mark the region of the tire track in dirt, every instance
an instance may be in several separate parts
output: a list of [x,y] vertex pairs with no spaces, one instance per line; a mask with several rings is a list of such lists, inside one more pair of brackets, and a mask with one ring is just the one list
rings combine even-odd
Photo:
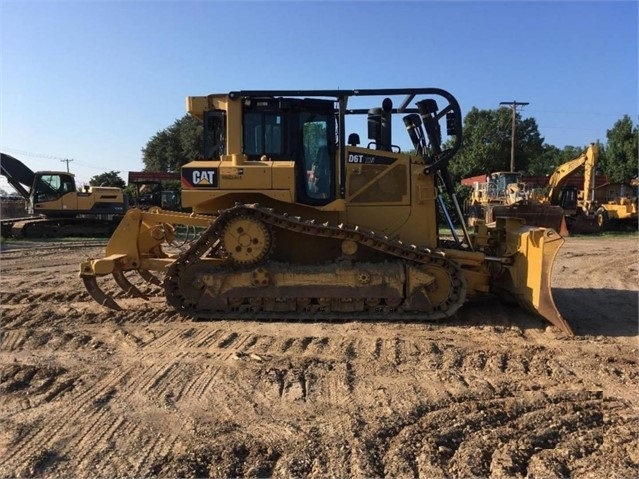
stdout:
[[[580,406],[574,408],[575,394],[563,393],[553,397],[534,392],[537,396],[525,401],[509,398],[487,400],[467,399],[456,404],[442,403],[435,407],[431,405],[426,411],[416,410],[412,418],[404,424],[392,425],[387,434],[389,440],[384,461],[386,465],[384,475],[423,477],[492,477],[496,474],[510,476],[518,474],[526,476],[531,458],[545,451],[554,450],[564,441],[571,441],[571,434],[578,429],[583,436],[585,429],[599,432],[603,422],[603,412],[601,396],[580,397]],[[519,450],[519,458],[515,462],[497,458],[499,451]],[[570,458],[559,455],[556,471],[543,471],[550,476],[565,476],[565,468],[560,464]],[[547,427],[540,430],[538,425],[546,423]]]
[[[168,390],[173,391],[173,406],[179,408],[182,400],[192,405],[193,397],[188,390],[199,391],[197,401],[209,403],[233,418],[248,405],[236,399],[269,395],[260,379],[271,370],[270,363],[286,362],[289,366],[277,385],[280,400],[286,398],[287,382],[299,377],[296,368],[305,370],[304,377],[311,380],[305,388],[307,397],[317,385],[308,371],[322,363],[313,354],[325,353],[330,341],[291,337],[272,342],[265,352],[273,358],[256,362],[250,359],[250,352],[261,344],[251,336],[236,332],[224,333],[219,330],[194,332],[192,328],[185,328],[183,332],[161,336],[148,342],[133,341],[128,344],[139,349],[138,364],[96,384],[93,395],[80,395],[78,409],[65,412],[71,424],[88,401],[100,403],[102,412],[84,419],[85,425],[66,449],[75,453],[81,467],[96,462],[100,450],[105,450],[116,435],[136,436],[131,431],[123,432],[126,420],[114,424],[115,416],[104,408],[118,402],[123,409],[132,396],[141,394],[152,402],[159,402]],[[369,448],[377,436],[388,437],[388,443],[377,446],[380,462],[372,460],[370,452],[360,453],[362,443],[351,426],[323,434],[308,432],[317,445],[339,436],[348,448],[341,454],[340,467],[331,465],[331,460],[324,460],[322,471],[336,469],[347,473],[361,471],[394,475],[443,471],[442,475],[491,473],[486,464],[500,461],[499,453],[506,459],[510,450],[502,441],[508,435],[501,433],[501,448],[484,438],[476,439],[478,419],[469,418],[468,411],[454,412],[460,407],[455,401],[465,404],[480,399],[470,391],[467,379],[464,394],[455,396],[456,391],[448,392],[454,401],[442,404],[442,411],[422,413],[411,423],[395,430],[377,430],[364,442]],[[380,339],[336,341],[329,354],[342,356],[353,362],[353,370],[365,374],[359,363],[368,363],[370,368],[380,371],[396,369],[399,357],[404,366],[409,367],[411,362],[437,366],[436,370],[453,372],[457,374],[494,369],[505,375],[511,373],[553,375],[546,362],[535,359],[539,349],[526,348],[521,355],[506,354],[508,367],[504,368],[503,356],[491,366],[484,351],[453,353],[440,346],[423,348],[418,354],[410,341],[388,341],[380,348]],[[231,363],[232,354],[215,354],[232,350],[234,346],[242,348],[245,356],[238,356],[246,374],[232,375],[214,386],[214,377],[207,377],[207,372],[215,370],[210,364],[196,374],[188,369],[204,354],[220,364],[215,374],[228,369],[223,363]],[[334,381],[322,386],[327,389],[329,407],[344,406],[357,401],[351,398],[346,402],[329,398],[348,397],[353,388],[348,386],[347,369],[329,368],[324,373],[333,373]],[[268,422],[259,428],[247,427],[247,433],[261,443],[286,449],[300,432],[290,432],[288,441],[281,428],[273,427]],[[37,449],[51,450],[57,441],[45,438],[68,436],[70,432],[58,423],[59,432],[51,428],[23,441],[24,446],[16,450],[21,454],[35,454]],[[549,417],[528,419],[535,411],[523,404],[513,413],[516,426],[510,426],[494,412],[483,421],[492,428],[521,430],[528,421],[537,424]],[[309,471],[297,452],[282,454],[272,469]],[[536,455],[519,453],[515,464],[507,467],[514,471],[526,470],[530,461],[543,463],[548,470],[550,460],[530,459]],[[450,433],[441,432],[434,436],[425,424],[445,423],[453,417],[467,417],[464,423],[454,423]],[[405,403],[395,404],[387,418],[403,418],[407,409],[420,407],[421,400],[412,399]],[[144,475],[157,461],[156,446],[150,446],[136,470]],[[434,465],[426,459],[434,453],[430,444],[410,445],[415,435],[435,442],[440,463]],[[413,384],[414,392],[409,398],[423,398],[423,390]],[[371,364],[370,359],[378,349],[380,358]],[[552,459],[557,463],[552,470],[562,471],[561,461]],[[310,400],[325,396],[314,390],[317,395],[310,394]],[[237,404],[231,405],[223,398],[232,398]],[[479,452],[472,442],[483,443]],[[499,403],[495,408],[501,412],[505,405]],[[301,397],[295,396],[289,401],[294,404]],[[456,431],[466,429],[462,439]],[[166,440],[177,444],[176,436]],[[14,463],[5,463],[3,467],[11,468]],[[468,462],[469,458],[475,458],[477,463]],[[311,344],[321,345],[315,351]],[[539,408],[549,407],[543,401]],[[448,461],[440,462],[449,453]],[[330,395],[332,387],[339,390]],[[599,420],[594,427],[602,427]]]
[[[0,294],[3,328],[0,351],[3,366],[0,387],[11,389],[0,400],[0,445],[8,454],[0,460],[0,476],[89,476],[98,471],[104,476],[241,476],[380,477],[384,476],[475,477],[627,477],[636,472],[639,450],[632,425],[636,424],[636,403],[631,390],[637,378],[636,350],[614,335],[561,338],[536,326],[520,329],[510,317],[475,326],[471,313],[463,323],[435,327],[378,323],[328,324],[320,323],[194,322],[181,318],[157,301],[122,300],[135,309],[113,313],[91,308],[86,294],[64,289],[55,280],[33,288],[36,279],[24,278],[20,289],[30,289],[32,296],[5,291]],[[77,283],[76,265],[65,269],[61,276]],[[499,308],[500,316],[515,310]]]
[[[39,451],[51,449],[53,445],[64,438],[69,439],[78,437],[100,435],[100,430],[107,428],[116,418],[111,415],[107,409],[95,406],[101,406],[107,403],[116,386],[125,374],[113,378],[110,377],[93,385],[80,394],[67,407],[58,410],[53,419],[31,434],[26,435],[14,446],[12,455],[5,461],[0,460],[0,470],[18,470],[23,457],[33,457]],[[96,426],[100,417],[108,416],[108,420],[103,420]],[[56,406],[53,404],[47,404],[48,408]]]

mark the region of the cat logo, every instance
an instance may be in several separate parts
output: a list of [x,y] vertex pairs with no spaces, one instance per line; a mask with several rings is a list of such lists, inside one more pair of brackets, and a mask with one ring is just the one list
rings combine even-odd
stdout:
[[216,170],[193,170],[192,173],[192,184],[199,186],[214,186],[217,184],[216,177]]
[[195,168],[183,167],[181,174],[181,181],[183,189],[202,188],[218,188],[219,177],[217,168]]

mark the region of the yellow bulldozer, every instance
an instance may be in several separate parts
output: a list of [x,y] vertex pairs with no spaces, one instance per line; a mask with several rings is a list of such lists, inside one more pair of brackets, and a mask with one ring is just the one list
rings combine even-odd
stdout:
[[[468,300],[484,295],[513,299],[570,335],[571,328],[558,312],[551,296],[550,279],[553,260],[564,239],[553,229],[528,226],[518,218],[501,218],[492,225],[482,225],[472,235],[466,229],[447,166],[462,144],[462,113],[455,96],[440,88],[409,88],[401,89],[242,91],[187,98],[187,111],[204,123],[204,157],[181,167],[182,205],[193,213],[172,212],[159,209],[129,210],[109,241],[104,257],[81,262],[79,274],[92,297],[107,308],[120,309],[125,298],[109,294],[100,278],[111,275],[128,296],[146,297],[127,273],[136,272],[147,281],[163,287],[168,304],[187,317],[209,319],[406,320],[433,321],[451,318]],[[399,114],[415,152],[405,154],[393,141],[393,123]],[[183,226],[198,227],[199,235],[179,252],[171,252]],[[364,125],[369,142],[363,146],[356,128]],[[443,195],[449,195],[452,213],[446,209]],[[447,226],[448,237],[440,233],[440,221]]]

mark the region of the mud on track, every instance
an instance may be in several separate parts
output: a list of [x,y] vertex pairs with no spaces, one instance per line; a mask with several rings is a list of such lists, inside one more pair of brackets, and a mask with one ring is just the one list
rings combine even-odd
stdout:
[[191,322],[167,310],[156,287],[143,285],[150,301],[117,299],[128,311],[110,312],[91,301],[77,276],[79,261],[102,254],[99,245],[11,243],[0,252],[0,298],[3,331],[0,342],[0,477],[233,477],[337,476],[342,477],[635,477],[639,463],[637,369],[638,236],[626,237],[568,238],[554,266],[553,291],[557,305],[578,335],[569,337],[513,306],[487,301],[466,305],[454,321],[436,325],[384,323]]

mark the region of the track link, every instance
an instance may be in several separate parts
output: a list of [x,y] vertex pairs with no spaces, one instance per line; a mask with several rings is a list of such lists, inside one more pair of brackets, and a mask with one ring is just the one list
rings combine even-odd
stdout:
[[[335,225],[307,220],[255,204],[237,204],[234,207],[221,211],[210,226],[190,248],[181,254],[169,268],[164,281],[167,302],[177,309],[180,313],[194,318],[209,319],[221,318],[228,319],[284,319],[287,315],[299,320],[340,320],[367,319],[434,321],[444,319],[453,315],[465,301],[466,283],[460,267],[454,262],[447,259],[442,251],[405,244],[401,241],[377,234],[373,231],[343,224]],[[224,307],[212,309],[202,309],[182,290],[181,279],[187,268],[191,268],[206,255],[215,255],[222,247],[220,237],[229,221],[241,215],[254,218],[273,228],[287,229],[303,235],[310,235],[342,240],[349,240],[385,254],[392,258],[421,267],[433,267],[445,270],[450,282],[450,293],[446,299],[428,311],[409,311],[403,305],[393,301],[364,300],[362,311],[343,311],[334,309],[326,298],[304,298],[286,297],[280,298],[280,303],[288,303],[274,310],[267,300],[257,297],[230,298]],[[237,270],[229,268],[228,273],[233,274]],[[352,298],[342,298],[346,303]]]

